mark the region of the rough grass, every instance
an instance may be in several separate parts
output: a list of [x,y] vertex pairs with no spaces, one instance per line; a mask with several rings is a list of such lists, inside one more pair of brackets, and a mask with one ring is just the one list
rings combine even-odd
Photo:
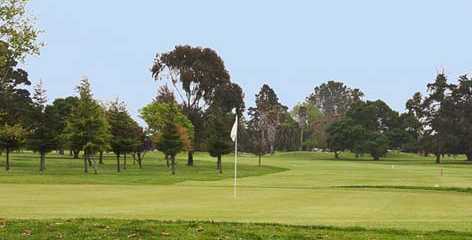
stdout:
[[348,228],[323,227],[319,226],[298,226],[267,224],[248,224],[204,222],[165,222],[155,221],[91,219],[76,219],[66,220],[57,219],[40,221],[34,220],[17,220],[0,222],[0,239],[14,240],[19,239],[135,239],[212,239],[256,239],[301,240],[306,239],[343,240],[380,239],[384,240],[405,239],[455,240],[472,238],[472,234],[450,231],[425,232],[378,229]]

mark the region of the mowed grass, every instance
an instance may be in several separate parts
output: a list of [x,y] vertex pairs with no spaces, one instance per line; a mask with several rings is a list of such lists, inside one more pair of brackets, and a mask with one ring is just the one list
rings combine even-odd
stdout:
[[202,240],[227,239],[267,239],[290,240],[318,239],[331,240],[354,240],[377,239],[387,240],[414,239],[443,240],[459,240],[472,238],[472,234],[468,233],[445,231],[428,232],[385,230],[369,230],[361,228],[343,228],[308,226],[295,226],[264,224],[213,223],[209,222],[170,222],[130,220],[86,219],[79,219],[67,220],[55,219],[38,221],[37,220],[13,221],[0,222],[0,239],[14,240],[19,239],[185,239],[189,240],[196,239]]
[[344,154],[344,159],[336,161],[331,153],[296,152],[292,153],[280,153],[263,158],[263,168],[258,168],[256,156],[244,155],[240,158],[241,162],[238,183],[238,196],[234,200],[232,185],[233,156],[225,156],[223,160],[225,170],[223,175],[217,175],[215,168],[215,161],[205,153],[196,154],[196,167],[185,167],[185,155],[180,156],[176,176],[171,176],[161,156],[156,153],[146,156],[144,169],[139,169],[131,163],[128,170],[119,174],[115,173],[114,159],[110,155],[106,160],[105,165],[100,167],[100,174],[82,174],[81,162],[73,159],[48,159],[46,175],[37,174],[37,158],[30,154],[15,154],[11,173],[0,172],[0,217],[8,219],[32,219],[83,218],[178,220],[186,220],[248,223],[252,222],[326,226],[401,229],[426,232],[441,230],[472,232],[472,175],[472,164],[467,164],[462,157],[449,157],[440,165],[435,164],[433,157],[424,157],[413,154],[391,153],[382,161],[373,161],[367,156],[358,159],[350,154]]
[[[38,155],[30,152],[13,153],[11,161],[12,166],[10,172],[1,171],[4,169],[4,155],[0,159],[0,183],[51,184],[160,184],[172,184],[188,180],[203,181],[219,180],[233,176],[233,163],[223,164],[224,169],[223,174],[218,174],[216,168],[216,160],[205,153],[196,153],[195,167],[187,167],[186,154],[179,155],[177,159],[177,174],[173,177],[170,170],[167,166],[163,155],[159,152],[150,152],[145,155],[142,170],[133,159],[131,155],[127,155],[127,170],[123,169],[123,156],[121,159],[121,172],[117,173],[116,161],[115,154],[104,154],[104,164],[97,164],[98,168],[98,174],[94,174],[93,168],[89,167],[89,174],[83,172],[83,159],[75,159],[67,155],[49,154],[46,159],[46,170],[44,174],[39,174],[39,160]],[[241,172],[240,177],[255,176],[283,171],[288,169],[277,167],[268,166],[261,168],[256,168],[243,164],[239,165]]]

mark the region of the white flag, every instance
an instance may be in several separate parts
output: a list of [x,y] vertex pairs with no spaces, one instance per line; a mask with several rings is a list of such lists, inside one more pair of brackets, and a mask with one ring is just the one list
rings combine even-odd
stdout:
[[231,131],[231,138],[233,142],[235,142],[237,138],[238,124],[238,117],[236,114],[236,118]]

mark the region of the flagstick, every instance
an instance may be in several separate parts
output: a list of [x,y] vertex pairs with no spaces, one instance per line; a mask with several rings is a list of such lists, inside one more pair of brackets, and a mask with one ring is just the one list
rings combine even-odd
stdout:
[[[235,155],[234,172],[234,184],[233,188],[234,198],[235,200],[237,197],[237,165],[238,161],[237,157],[238,149],[238,140],[237,135],[236,133],[235,144]],[[236,114],[236,122],[238,122],[238,117]]]

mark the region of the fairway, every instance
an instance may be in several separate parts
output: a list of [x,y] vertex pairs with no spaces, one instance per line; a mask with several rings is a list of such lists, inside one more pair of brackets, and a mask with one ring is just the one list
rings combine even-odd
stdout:
[[222,160],[226,170],[221,176],[216,173],[214,159],[203,153],[196,155],[196,168],[184,166],[184,155],[180,156],[176,176],[171,176],[161,155],[154,152],[146,156],[144,168],[140,169],[129,160],[129,169],[119,174],[114,173],[113,157],[108,155],[99,175],[81,173],[81,161],[55,155],[48,158],[46,175],[36,174],[37,160],[30,153],[15,154],[11,173],[0,172],[0,190],[3,194],[0,200],[0,218],[16,219],[86,218],[150,219],[163,220],[188,220],[278,223],[302,225],[358,226],[368,228],[390,228],[426,231],[435,230],[472,231],[472,209],[470,205],[472,199],[472,165],[467,164],[460,157],[447,159],[444,164],[435,165],[433,159],[405,153],[390,153],[387,159],[380,161],[372,161],[367,158],[357,159],[346,153],[343,160],[334,160],[331,153],[290,152],[263,158],[263,168],[257,167],[257,158],[245,154],[241,158],[238,198],[233,200],[232,189],[232,156],[228,155]]

